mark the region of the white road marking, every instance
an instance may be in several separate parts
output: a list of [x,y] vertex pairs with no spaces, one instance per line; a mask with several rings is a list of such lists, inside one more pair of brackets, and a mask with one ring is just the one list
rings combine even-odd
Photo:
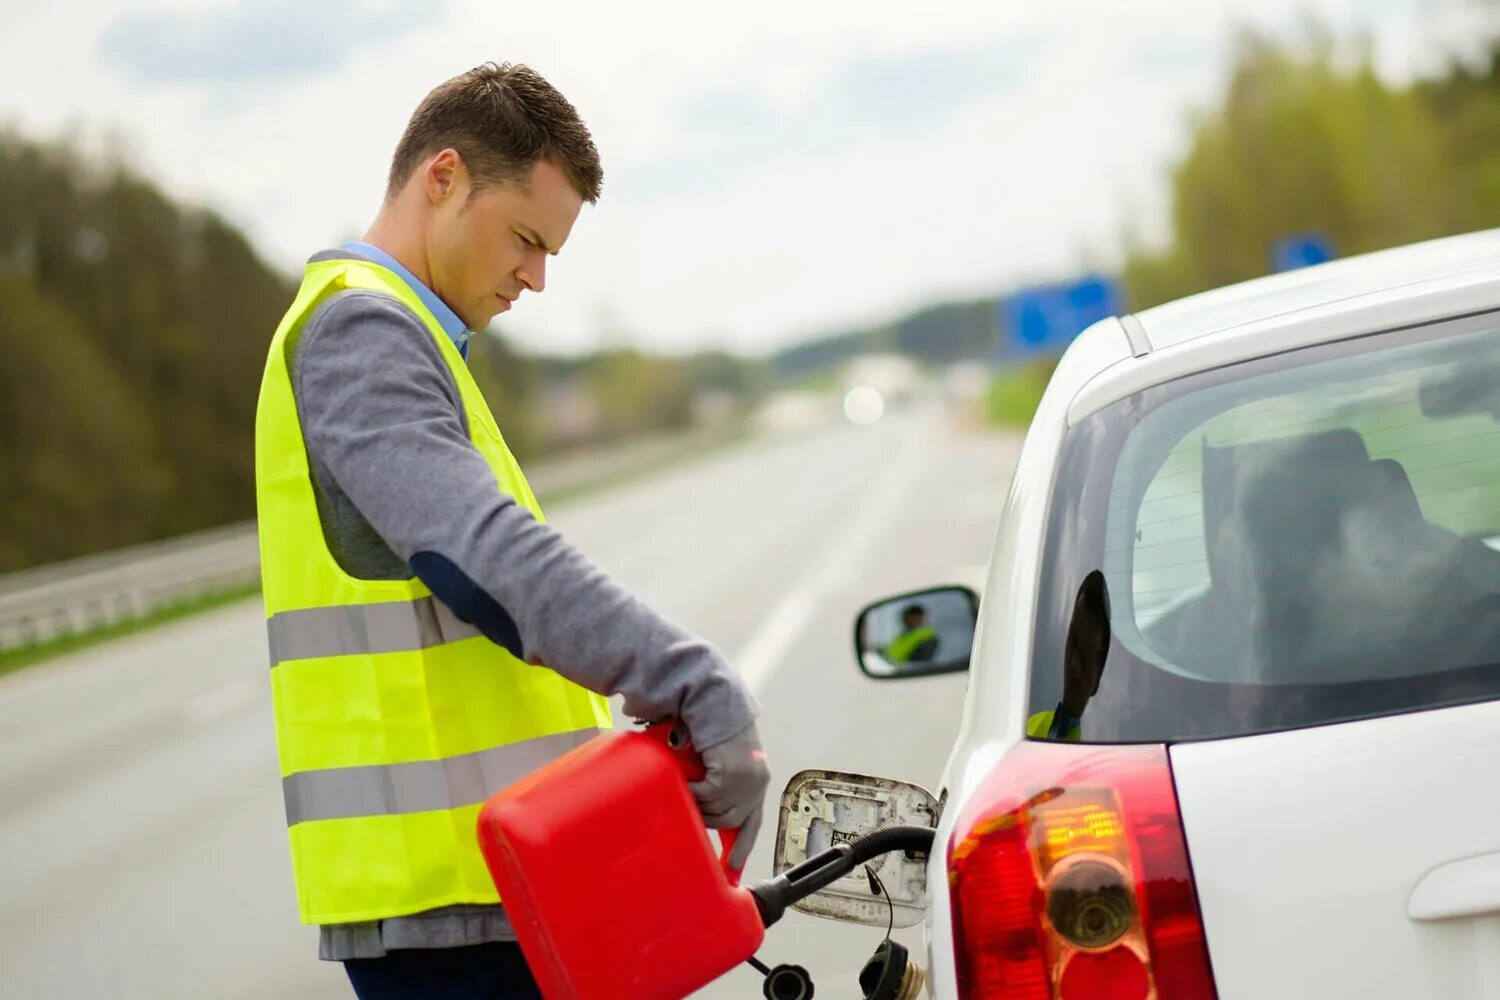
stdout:
[[206,725],[251,707],[259,702],[269,690],[269,678],[242,676],[193,697],[184,707],[184,715],[191,724],[198,726]]
[[916,428],[887,467],[893,473],[880,479],[869,503],[836,534],[831,545],[807,561],[810,571],[784,594],[733,662],[752,691],[758,693],[781,663],[815,611],[817,600],[851,581],[866,555],[884,538],[926,470],[933,449],[923,447],[920,428]]

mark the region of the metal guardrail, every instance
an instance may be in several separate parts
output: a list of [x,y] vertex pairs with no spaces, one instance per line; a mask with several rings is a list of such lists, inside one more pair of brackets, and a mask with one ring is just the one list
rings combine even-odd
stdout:
[[0,652],[34,645],[148,616],[157,611],[252,584],[259,579],[258,541],[253,521],[123,549],[0,577]]
[[[220,595],[254,584],[259,578],[258,539],[254,522],[245,522],[0,576],[0,653],[143,618],[161,610]],[[591,485],[734,439],[743,432],[737,427],[721,427],[649,439],[617,447],[592,450],[537,464],[527,477],[541,498]]]

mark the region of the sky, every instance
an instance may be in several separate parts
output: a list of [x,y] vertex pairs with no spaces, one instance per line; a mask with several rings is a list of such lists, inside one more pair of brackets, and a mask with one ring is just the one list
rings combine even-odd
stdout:
[[1046,3],[775,0],[733,5],[696,2],[498,3],[493,0],[169,0],[42,5],[0,0],[0,121],[31,137],[79,136],[86,145],[117,150],[174,196],[214,209],[244,229],[267,261],[290,276],[313,251],[362,234],[379,205],[391,153],[411,111],[432,86],[485,60],[529,63],[577,106],[600,148],[606,175],[600,203],[585,208],[541,295],[526,295],[497,325],[526,351],[569,353],[627,343],[671,353],[720,348],[756,355],[822,333],[884,321],[934,301],[995,294],[1024,282],[1060,279],[1117,261],[1125,232],[1159,235],[1166,212],[1166,170],[1184,148],[1191,111],[1212,105],[1223,85],[1236,26],[1252,25],[1291,37],[1309,14],[1342,34],[1369,33],[1381,73],[1394,80],[1433,71],[1463,32],[1462,0],[1061,0]]

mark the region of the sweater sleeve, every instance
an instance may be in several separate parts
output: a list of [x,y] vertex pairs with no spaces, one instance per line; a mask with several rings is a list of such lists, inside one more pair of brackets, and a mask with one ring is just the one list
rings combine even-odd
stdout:
[[501,490],[488,463],[469,439],[458,389],[439,350],[421,322],[397,301],[373,292],[351,291],[336,296],[312,317],[300,343],[294,383],[307,446],[387,545],[458,615],[519,656],[543,664],[594,692],[623,696],[625,712],[638,719],[683,718],[700,749],[722,742],[747,728],[759,714],[755,699],[736,672],[711,644],[663,618],[611,580],[560,535]]

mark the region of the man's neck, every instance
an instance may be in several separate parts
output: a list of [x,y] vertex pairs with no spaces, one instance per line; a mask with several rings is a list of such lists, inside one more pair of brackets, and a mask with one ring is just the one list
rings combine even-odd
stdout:
[[362,238],[363,242],[379,248],[389,254],[423,284],[431,288],[431,278],[423,242],[419,236],[415,237],[411,235],[415,227],[400,219],[392,217],[388,208],[380,213]]

